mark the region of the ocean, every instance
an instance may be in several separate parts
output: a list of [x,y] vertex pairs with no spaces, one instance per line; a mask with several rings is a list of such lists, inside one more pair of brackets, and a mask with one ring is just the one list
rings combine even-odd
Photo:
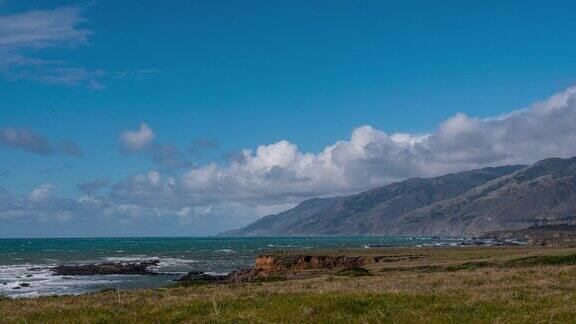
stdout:
[[[457,240],[430,238],[339,237],[308,237],[304,238],[124,238],[0,239],[0,295],[16,298],[49,295],[72,295],[103,290],[109,288],[125,290],[166,286],[181,275],[190,271],[202,271],[215,274],[223,274],[238,268],[251,267],[257,256],[268,251],[326,248],[354,248],[376,246],[402,246],[456,244]],[[167,275],[150,276],[146,275],[55,276],[48,268],[64,264],[79,264],[98,263],[108,261],[139,261],[151,259],[159,259],[159,266],[154,268],[154,272],[171,273]]]

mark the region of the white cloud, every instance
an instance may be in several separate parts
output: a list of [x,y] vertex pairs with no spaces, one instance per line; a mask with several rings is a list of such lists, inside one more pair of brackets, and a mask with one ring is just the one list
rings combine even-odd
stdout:
[[171,170],[191,168],[196,165],[190,161],[184,159],[181,151],[177,148],[173,146],[160,144],[155,142],[155,132],[145,123],[141,123],[139,130],[128,130],[123,132],[119,135],[120,151],[126,153],[142,153],[152,160],[156,164],[165,170]]
[[88,30],[77,27],[86,20],[81,15],[81,10],[76,7],[63,7],[52,10],[36,10],[18,14],[0,16],[0,47],[6,50],[12,50],[24,48],[44,48],[65,45],[78,45],[87,43],[87,37],[92,33]]
[[145,123],[141,123],[139,129],[135,131],[125,131],[120,134],[119,138],[122,150],[126,152],[140,152],[150,148],[155,138],[155,134],[151,128]]
[[52,48],[68,49],[72,50],[89,44],[89,37],[94,33],[85,26],[88,22],[84,15],[84,11],[81,7],[70,6],[57,8],[50,10],[35,10],[0,16],[0,73],[8,80],[30,80],[51,85],[71,86],[81,86],[93,90],[102,90],[106,88],[105,80],[127,78],[137,79],[149,75],[161,75],[162,71],[155,69],[142,69],[134,71],[113,72],[95,68],[90,68],[62,59],[43,59],[43,51]]
[[262,206],[283,203],[292,203],[314,196],[325,196],[355,192],[383,184],[415,176],[431,176],[494,165],[531,163],[552,156],[568,157],[576,154],[576,92],[574,87],[552,97],[548,100],[504,116],[482,119],[459,113],[442,123],[435,133],[427,134],[386,133],[369,126],[361,126],[354,130],[348,140],[336,142],[318,153],[301,152],[295,144],[285,141],[257,147],[255,151],[243,149],[241,159],[236,159],[225,167],[213,163],[184,172],[180,177],[151,182],[137,177],[117,185],[114,194],[124,201],[136,202],[141,199],[152,203],[155,196],[172,205],[206,205],[226,201]]
[[52,192],[54,188],[54,185],[50,184],[44,184],[39,187],[34,189],[29,195],[28,197],[31,202],[44,202],[49,200],[52,196]]
[[81,85],[94,90],[99,90],[105,87],[101,80],[107,73],[101,70],[90,70],[83,67],[75,66],[67,62],[59,60],[47,60],[40,58],[42,50],[55,47],[62,48],[73,48],[88,44],[88,38],[93,32],[81,26],[87,21],[83,16],[83,11],[77,7],[62,7],[51,10],[36,10],[15,14],[0,16],[0,73],[4,74],[7,78],[13,80],[24,79],[59,85],[72,86]]
[[[156,170],[132,177],[113,185],[108,194],[98,195],[94,193],[79,199],[63,199],[53,196],[51,188],[41,187],[27,197],[19,198],[0,190],[0,217],[54,214],[58,211],[80,217],[103,217],[133,224],[140,224],[161,219],[173,219],[175,227],[184,224],[196,233],[201,229],[210,233],[240,225],[264,215],[286,209],[307,198],[350,193],[414,176],[430,176],[494,165],[529,163],[548,157],[568,157],[576,154],[576,88],[569,88],[547,100],[505,115],[492,118],[478,118],[459,113],[440,124],[436,131],[429,134],[386,133],[370,126],[361,126],[354,130],[349,139],[335,142],[317,153],[301,152],[295,144],[285,141],[260,146],[253,150],[242,150],[239,157],[224,166],[213,163],[189,169],[180,174],[166,173]],[[121,141],[129,150],[138,151],[153,145],[154,132],[143,123],[138,131],[124,132]],[[48,208],[40,209],[34,202],[32,196],[45,199],[43,203]]]

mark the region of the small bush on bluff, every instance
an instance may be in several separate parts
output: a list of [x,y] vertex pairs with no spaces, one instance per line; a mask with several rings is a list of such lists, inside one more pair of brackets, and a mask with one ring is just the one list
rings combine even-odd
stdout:
[[576,254],[572,254],[570,255],[552,255],[534,256],[510,260],[506,262],[505,266],[541,266],[564,265],[572,265],[576,264]]
[[253,282],[258,283],[277,282],[286,280],[286,278],[279,276],[268,276],[266,277],[258,277],[253,280]]
[[336,275],[341,276],[357,277],[362,276],[368,276],[372,275],[367,269],[360,267],[348,267],[350,268],[345,268],[340,270],[336,272]]

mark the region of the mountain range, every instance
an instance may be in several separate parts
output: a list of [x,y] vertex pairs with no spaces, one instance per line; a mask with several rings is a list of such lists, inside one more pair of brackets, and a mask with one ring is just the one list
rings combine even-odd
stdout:
[[576,220],[576,157],[567,159],[553,158],[540,161],[530,166],[516,165],[492,167],[428,178],[413,178],[383,186],[351,196],[327,198],[316,198],[304,201],[292,209],[273,215],[266,216],[244,227],[220,234],[222,236],[329,236],[383,235],[402,236],[471,236],[491,231],[521,229],[537,224],[571,223]]

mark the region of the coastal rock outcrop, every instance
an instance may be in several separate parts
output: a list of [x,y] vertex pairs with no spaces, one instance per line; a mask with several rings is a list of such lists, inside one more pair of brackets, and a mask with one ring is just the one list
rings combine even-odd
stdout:
[[225,281],[228,277],[228,275],[218,275],[210,274],[200,271],[191,271],[179,278],[174,280],[174,281],[183,282],[187,282],[191,281],[198,282],[221,282]]
[[136,275],[149,274],[156,274],[148,269],[159,264],[159,260],[148,260],[136,263],[124,262],[109,262],[96,264],[74,265],[62,265],[52,268],[53,275],[63,275],[67,276],[84,275],[99,275],[122,274],[132,274]]
[[232,271],[225,275],[218,275],[210,274],[200,271],[191,271],[179,278],[174,280],[175,281],[186,284],[187,283],[234,283],[249,282],[253,280],[258,277],[258,272],[253,269],[237,269]]
[[214,275],[197,271],[193,271],[175,280],[186,286],[187,285],[198,283],[236,283],[262,281],[272,281],[303,277],[314,274],[321,273],[325,270],[348,269],[360,269],[364,266],[381,262],[396,262],[410,258],[419,258],[419,256],[406,255],[396,256],[368,256],[322,255],[306,254],[276,253],[259,256],[256,260],[253,268],[243,269],[237,269],[225,275]]

